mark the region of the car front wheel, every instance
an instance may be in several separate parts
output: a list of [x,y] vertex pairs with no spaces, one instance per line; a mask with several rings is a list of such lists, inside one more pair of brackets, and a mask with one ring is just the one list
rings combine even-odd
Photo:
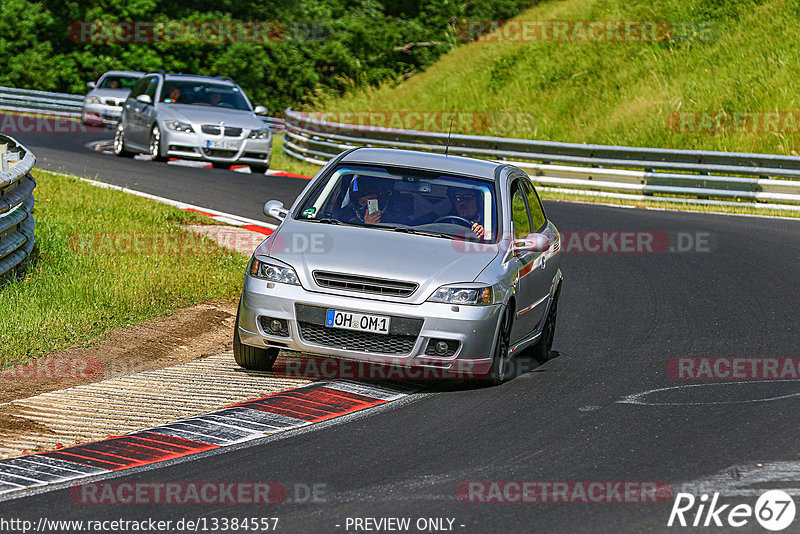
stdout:
[[154,125],[152,129],[150,138],[149,151],[151,156],[154,161],[165,161],[168,159],[162,155],[162,148],[161,133],[158,125]]
[[502,384],[508,378],[509,356],[509,347],[511,324],[511,311],[506,309],[501,319],[501,323],[493,353],[493,361],[489,372],[481,381],[487,385],[494,386]]
[[124,139],[124,129],[121,123],[116,127],[113,143],[113,151],[116,156],[123,157],[132,157],[133,153],[125,148]]
[[262,371],[269,371],[272,367],[277,358],[279,352],[279,348],[264,348],[254,347],[242,344],[239,335],[239,313],[237,310],[237,315],[235,323],[233,345],[233,350],[234,358],[237,364],[244,369]]
[[249,165],[251,173],[254,174],[265,174],[269,168],[269,166],[267,165],[262,165],[252,164],[250,165]]

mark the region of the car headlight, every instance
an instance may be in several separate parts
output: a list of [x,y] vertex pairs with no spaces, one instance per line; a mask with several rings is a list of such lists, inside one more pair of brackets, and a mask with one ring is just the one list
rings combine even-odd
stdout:
[[170,129],[176,131],[190,133],[194,131],[192,125],[181,121],[173,120],[168,120],[170,121],[165,121],[165,125]]
[[295,271],[290,267],[269,263],[253,258],[249,268],[249,274],[254,277],[270,281],[295,285],[300,285]]
[[269,137],[270,133],[269,128],[262,128],[260,129],[255,129],[251,131],[248,137],[250,139],[265,139]]
[[101,102],[100,98],[92,96],[90,96],[85,98],[85,103],[88,104],[100,104]]
[[478,287],[448,286],[442,286],[434,292],[432,296],[427,299],[430,302],[435,302],[459,305],[486,305],[494,303],[492,286]]

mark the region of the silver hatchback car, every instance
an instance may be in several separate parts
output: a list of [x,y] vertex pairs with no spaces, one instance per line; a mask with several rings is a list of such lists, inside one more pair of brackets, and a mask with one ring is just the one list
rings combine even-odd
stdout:
[[456,376],[499,384],[507,378],[511,357],[523,351],[538,360],[546,360],[552,345],[562,278],[559,266],[560,236],[555,226],[547,219],[531,179],[521,170],[508,164],[461,157],[392,149],[357,148],[334,158],[318,173],[288,210],[277,200],[265,204],[265,213],[282,221],[276,230],[258,247],[248,265],[234,333],[234,356],[239,365],[249,369],[270,370],[280,350],[293,351],[402,366],[406,368],[430,368]]
[[133,86],[122,110],[122,115],[114,137],[113,152],[119,156],[132,156],[135,152],[148,153],[155,161],[163,161],[170,157],[205,160],[217,167],[228,167],[233,164],[248,165],[253,173],[264,174],[270,165],[272,135],[270,129],[258,116],[268,113],[263,106],[253,107],[241,88],[230,79],[157,72],[146,75]]
[[82,120],[84,124],[94,126],[115,126],[118,122],[125,102],[131,89],[144,74],[143,72],[111,70],[103,74],[97,82],[87,82],[87,87],[91,90],[85,97],[82,112]]

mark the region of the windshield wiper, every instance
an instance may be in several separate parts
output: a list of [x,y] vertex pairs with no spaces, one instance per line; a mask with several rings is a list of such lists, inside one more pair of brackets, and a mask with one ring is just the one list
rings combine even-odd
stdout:
[[407,233],[416,235],[420,235],[450,239],[454,238],[451,235],[437,232],[433,232],[421,230],[416,229],[408,227],[400,227],[396,226],[394,227],[387,227],[387,229],[390,229],[396,232]]
[[321,218],[319,219],[304,219],[302,220],[308,221],[326,224],[340,225],[343,222],[336,219],[330,218]]

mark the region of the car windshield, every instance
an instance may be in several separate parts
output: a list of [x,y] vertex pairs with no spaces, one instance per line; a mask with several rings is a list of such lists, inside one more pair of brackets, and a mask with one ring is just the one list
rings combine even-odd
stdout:
[[384,229],[452,238],[494,242],[497,234],[497,212],[493,181],[478,178],[444,174],[413,169],[389,167],[383,168],[354,165],[339,165],[327,179],[319,184],[299,209],[299,219],[318,222],[367,226]]
[[135,76],[113,75],[107,75],[98,83],[97,88],[108,89],[131,89],[133,86],[140,78]]
[[164,103],[173,103],[224,108],[242,110],[249,110],[250,107],[238,87],[227,85],[196,81],[164,81],[160,99]]

